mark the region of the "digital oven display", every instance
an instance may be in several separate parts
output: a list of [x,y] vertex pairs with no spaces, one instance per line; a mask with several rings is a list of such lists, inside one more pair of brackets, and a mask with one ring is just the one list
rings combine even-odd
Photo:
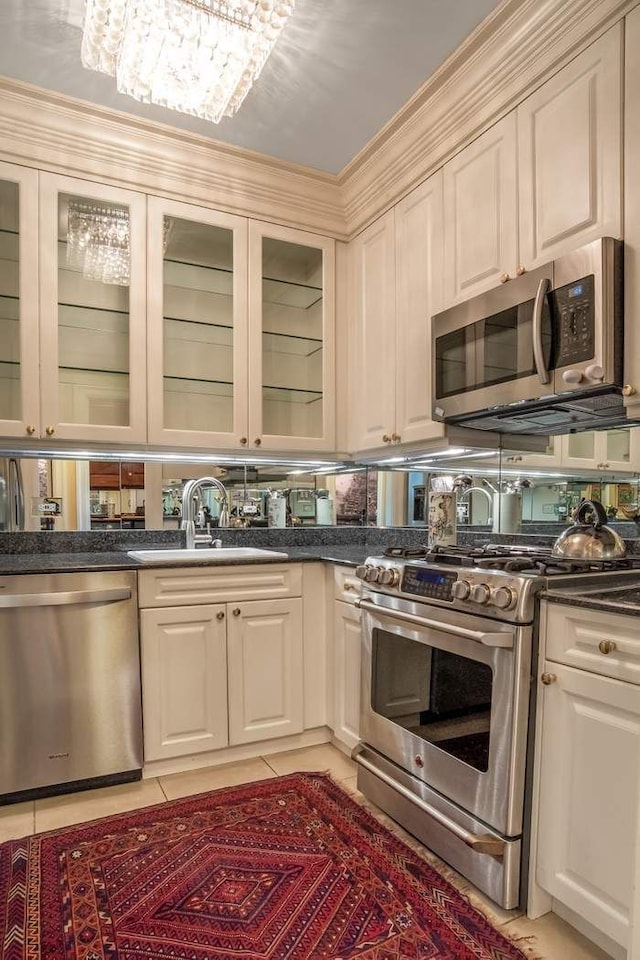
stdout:
[[407,565],[404,571],[401,587],[403,592],[423,597],[448,601],[452,601],[451,586],[457,579],[457,574],[431,570],[423,567]]
[[584,288],[583,284],[579,284],[572,287],[568,290],[568,297],[573,298],[582,296],[583,292],[584,292]]

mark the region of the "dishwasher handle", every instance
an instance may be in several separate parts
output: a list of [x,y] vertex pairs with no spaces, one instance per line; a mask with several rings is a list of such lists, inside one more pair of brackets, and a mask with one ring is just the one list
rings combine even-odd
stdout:
[[104,589],[73,591],[65,591],[45,593],[33,593],[9,595],[0,595],[0,609],[73,605],[93,603],[106,603],[132,599],[132,588],[114,588],[112,589]]

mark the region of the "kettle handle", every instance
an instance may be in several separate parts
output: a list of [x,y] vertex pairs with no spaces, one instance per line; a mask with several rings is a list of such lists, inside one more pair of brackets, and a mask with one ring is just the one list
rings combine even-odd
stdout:
[[599,501],[589,500],[584,500],[579,506],[576,515],[576,522],[580,523],[585,522],[587,512],[591,512],[596,515],[593,524],[594,528],[599,528],[606,525],[607,517],[606,513],[602,505]]

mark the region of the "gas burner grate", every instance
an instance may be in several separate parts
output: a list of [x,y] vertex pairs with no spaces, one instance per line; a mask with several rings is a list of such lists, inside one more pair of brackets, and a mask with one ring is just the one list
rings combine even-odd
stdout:
[[387,546],[384,550],[384,557],[411,558],[416,558],[423,559],[427,557],[428,553],[427,548],[418,546],[419,547]]

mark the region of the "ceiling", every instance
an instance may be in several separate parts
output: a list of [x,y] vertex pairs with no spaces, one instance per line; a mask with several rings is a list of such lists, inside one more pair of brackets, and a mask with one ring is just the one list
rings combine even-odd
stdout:
[[215,124],[152,105],[142,104],[116,92],[114,78],[83,68],[79,59],[84,0],[0,0],[0,74],[150,120],[155,120],[217,140],[336,174],[350,161],[499,2],[493,0],[297,0],[296,7],[258,81],[236,115]]

